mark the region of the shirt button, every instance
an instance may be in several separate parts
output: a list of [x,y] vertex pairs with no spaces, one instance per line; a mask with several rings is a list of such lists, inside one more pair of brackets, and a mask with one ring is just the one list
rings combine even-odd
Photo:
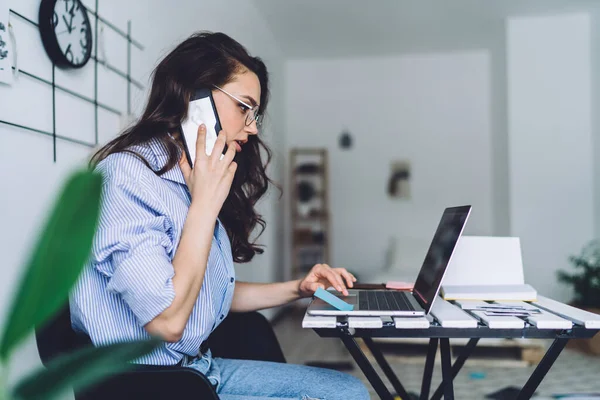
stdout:
[[220,319],[223,320],[224,319],[224,315],[220,315]]
[[231,277],[230,280],[231,283],[233,283],[235,279],[233,278],[235,277]]

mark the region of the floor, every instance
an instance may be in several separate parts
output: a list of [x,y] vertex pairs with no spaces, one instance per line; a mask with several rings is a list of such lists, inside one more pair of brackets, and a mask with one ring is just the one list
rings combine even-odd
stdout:
[[[288,362],[299,364],[326,362],[336,368],[361,378],[368,386],[374,399],[378,398],[366,379],[339,339],[322,339],[311,329],[303,329],[301,326],[302,312],[291,312],[278,319],[275,325],[275,330]],[[484,360],[466,363],[454,382],[456,400],[474,400],[487,399],[486,395],[511,386],[521,387],[533,371],[535,367],[512,363],[504,363]],[[600,357],[589,356],[570,349],[565,349],[539,387],[534,398],[538,400],[556,398],[552,395],[567,393],[600,393]],[[425,357],[400,358],[392,355],[388,357],[388,361],[408,392],[418,393],[420,389]],[[441,371],[438,363],[435,368],[432,382],[432,394],[441,380]]]

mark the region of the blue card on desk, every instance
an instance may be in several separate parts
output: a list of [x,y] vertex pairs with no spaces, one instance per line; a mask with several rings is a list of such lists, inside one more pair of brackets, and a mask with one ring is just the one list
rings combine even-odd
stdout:
[[317,297],[326,302],[337,309],[341,311],[352,311],[354,308],[354,306],[342,300],[328,291],[321,288],[318,288],[314,294]]

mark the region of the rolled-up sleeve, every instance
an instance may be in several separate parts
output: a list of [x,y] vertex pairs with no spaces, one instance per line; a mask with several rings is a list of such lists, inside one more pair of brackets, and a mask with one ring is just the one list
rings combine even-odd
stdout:
[[113,182],[105,180],[100,218],[92,252],[95,268],[109,279],[107,290],[120,295],[136,317],[140,325],[144,326],[171,305],[175,295],[173,284],[174,271],[169,254],[172,250],[173,242],[169,235],[171,229],[169,220],[157,210],[156,204],[141,184],[133,180],[129,181]]

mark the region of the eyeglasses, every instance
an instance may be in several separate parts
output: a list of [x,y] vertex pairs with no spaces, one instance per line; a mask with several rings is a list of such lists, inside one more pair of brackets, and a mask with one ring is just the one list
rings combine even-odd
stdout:
[[249,105],[245,102],[216,85],[213,85],[214,87],[230,97],[248,109],[245,111],[251,111],[246,115],[245,125],[247,126],[251,125],[253,121],[256,121],[257,127],[259,129],[262,124],[262,116],[259,112],[259,106],[257,105],[253,107]]

